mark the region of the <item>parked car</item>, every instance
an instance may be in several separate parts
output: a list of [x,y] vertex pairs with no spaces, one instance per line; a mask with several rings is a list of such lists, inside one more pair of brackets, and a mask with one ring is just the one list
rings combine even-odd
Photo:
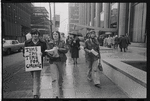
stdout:
[[18,40],[3,40],[3,54],[10,54],[12,52],[16,52],[16,51],[20,52],[23,48],[24,47],[24,43],[19,43]]

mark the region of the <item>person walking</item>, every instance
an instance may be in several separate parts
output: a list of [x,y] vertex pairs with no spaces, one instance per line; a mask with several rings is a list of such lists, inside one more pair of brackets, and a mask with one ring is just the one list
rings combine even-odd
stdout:
[[110,48],[111,48],[112,42],[110,35],[109,35],[107,39],[107,47]]
[[[57,79],[58,80],[58,84],[59,88],[63,88],[62,87],[64,72],[65,63],[67,59],[66,54],[68,51],[67,45],[66,45],[64,40],[61,40],[60,36],[60,32],[58,31],[56,31],[52,33],[52,40],[48,43],[48,47],[47,47],[48,49],[47,54],[49,58],[50,67],[51,69],[57,67],[58,73],[59,75]],[[49,50],[54,50],[53,52]],[[59,93],[59,91],[56,92]],[[54,81],[56,80],[51,80]]]
[[103,39],[101,35],[98,37],[98,41],[101,47],[102,45],[103,47]]
[[112,42],[112,47],[115,48],[115,36],[112,36],[111,40]]
[[[46,56],[45,50],[47,49],[46,43],[39,38],[40,34],[40,32],[39,31],[35,29],[36,30],[32,30],[31,33],[31,39],[25,41],[24,47],[39,46],[41,47],[41,52],[43,52],[39,55],[41,55],[42,65],[43,67],[43,57]],[[39,98],[40,92],[39,94],[40,86],[40,82],[41,70],[36,70],[38,71],[31,71],[31,73],[33,80],[33,90],[32,90],[34,98]],[[23,51],[23,56],[25,56],[24,52],[24,48]]]
[[119,45],[121,53],[122,51],[122,47],[124,50],[124,52],[126,52],[127,42],[128,44],[127,40],[123,34],[119,39]]
[[125,37],[127,41],[126,51],[127,49],[128,51],[128,47],[130,43],[131,45],[130,40],[128,36],[128,35],[127,33]]
[[80,46],[79,39],[77,35],[74,35],[73,39],[71,43],[71,51],[72,49],[71,54],[72,59],[73,57],[74,65],[77,64],[77,58],[79,58],[79,54]]
[[91,81],[93,80],[94,84],[96,87],[101,88],[100,81],[100,76],[98,70],[99,72],[98,67],[98,62],[100,61],[97,61],[101,58],[100,53],[100,49],[99,44],[95,37],[96,35],[95,36],[95,31],[91,31],[91,34],[89,39],[87,40],[86,40],[84,49],[87,53],[87,63],[88,69],[87,78],[90,82]]
[[115,44],[114,46],[116,46],[113,48],[117,49],[116,48],[118,49],[119,38],[118,35],[116,35],[114,40]]
[[103,41],[104,46],[107,47],[107,37],[106,35]]

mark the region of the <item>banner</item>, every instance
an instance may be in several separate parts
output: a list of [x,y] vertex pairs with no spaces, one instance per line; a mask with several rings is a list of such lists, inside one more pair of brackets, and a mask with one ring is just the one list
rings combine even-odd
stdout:
[[41,46],[35,46],[31,47],[25,47],[25,71],[31,71],[42,70],[42,66],[41,55],[40,56],[41,50]]

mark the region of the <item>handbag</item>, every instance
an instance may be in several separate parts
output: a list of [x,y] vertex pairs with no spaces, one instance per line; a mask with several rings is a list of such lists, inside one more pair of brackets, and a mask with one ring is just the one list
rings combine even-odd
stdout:
[[98,59],[99,63],[98,64],[98,69],[101,71],[103,71],[103,69],[102,65],[100,61],[100,59]]

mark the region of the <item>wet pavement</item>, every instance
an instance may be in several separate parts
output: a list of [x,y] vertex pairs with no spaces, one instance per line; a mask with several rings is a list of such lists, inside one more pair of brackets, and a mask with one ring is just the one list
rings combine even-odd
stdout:
[[[128,96],[122,91],[109,79],[101,72],[99,73],[101,85],[101,89],[94,86],[93,83],[93,82],[88,81],[86,77],[87,73],[87,67],[85,61],[84,50],[80,50],[79,54],[80,58],[78,58],[78,63],[77,65],[73,65],[73,61],[68,52],[67,55],[67,60],[65,70],[64,68],[65,72],[64,78],[63,85],[62,89],[60,89],[59,94],[57,94],[57,90],[58,89],[56,84],[57,84],[56,82],[52,84],[52,88],[54,92],[53,91],[53,95],[51,95],[52,98],[56,98],[57,95],[60,97],[58,98],[128,98]],[[57,70],[51,70],[53,73],[51,72],[53,76],[56,75]],[[46,83],[45,81],[44,85]],[[55,71],[55,73],[53,72]],[[55,78],[54,76],[53,78]]]

